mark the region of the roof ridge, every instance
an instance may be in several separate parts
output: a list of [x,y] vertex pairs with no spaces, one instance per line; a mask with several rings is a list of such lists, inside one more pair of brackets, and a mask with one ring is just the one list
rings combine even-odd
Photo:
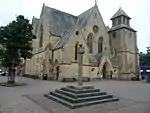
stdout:
[[87,10],[86,10],[80,14],[79,13],[78,17],[82,15],[83,14],[84,14],[89,11],[93,8],[95,7],[96,6],[92,7]]
[[72,14],[59,10],[51,7],[45,6],[46,8],[57,11],[63,13],[64,13],[71,16],[77,17],[79,17]]
[[[73,33],[77,27],[79,27],[78,25],[78,23],[75,24],[75,26],[74,25],[70,32],[69,35],[67,36],[67,41],[61,47],[63,47],[67,42],[68,41]],[[84,14],[87,12],[91,10],[91,11],[85,19],[82,25],[82,27],[86,20],[88,19],[95,7],[95,6],[89,9],[87,11],[84,12]],[[57,41],[53,49],[58,49],[58,48],[56,48],[60,41],[63,40],[63,37],[61,39],[58,40],[58,42]],[[80,16],[81,16],[83,13]],[[79,16],[78,16],[79,17]],[[81,27],[80,27],[81,28]],[[84,37],[83,38],[84,38]],[[84,40],[85,40],[85,39]]]

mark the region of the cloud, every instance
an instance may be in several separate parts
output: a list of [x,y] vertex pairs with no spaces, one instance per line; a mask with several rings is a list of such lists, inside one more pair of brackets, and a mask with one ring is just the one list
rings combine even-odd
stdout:
[[[47,6],[61,10],[65,12],[70,13],[74,15],[78,15],[84,11],[95,5],[94,0],[2,0],[0,6],[0,27],[1,25],[5,25],[7,24],[14,19],[15,19],[16,16],[20,14],[24,15],[25,17],[31,20],[33,16],[37,17],[39,18],[41,11],[43,3],[45,3]],[[131,21],[131,25],[134,29],[138,31],[137,34],[138,46],[140,50],[141,51],[145,51],[146,47],[150,45],[150,31],[149,33],[150,25],[150,16],[149,11],[150,9],[149,4],[150,6],[150,1],[148,0],[97,0],[97,3],[102,16],[104,20],[105,24],[111,26],[111,23],[110,19],[113,15],[119,8],[120,7],[132,18]]]

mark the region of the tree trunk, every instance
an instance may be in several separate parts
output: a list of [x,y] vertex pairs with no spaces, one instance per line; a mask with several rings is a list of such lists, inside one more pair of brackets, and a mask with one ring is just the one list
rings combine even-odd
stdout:
[[9,83],[13,84],[14,82],[15,84],[15,74],[14,63],[15,61],[13,59],[12,65],[13,66],[9,67],[9,71],[8,75],[10,78],[8,82]]
[[7,78],[8,76],[7,80],[8,84],[10,81],[10,76],[11,70],[10,72],[10,67],[8,67],[8,71]]

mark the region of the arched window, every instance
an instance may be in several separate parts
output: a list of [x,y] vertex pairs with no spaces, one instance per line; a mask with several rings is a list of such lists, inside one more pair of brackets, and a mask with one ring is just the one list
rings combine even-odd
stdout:
[[41,24],[40,29],[39,42],[39,47],[42,47],[43,43],[43,24],[42,26]]
[[93,51],[93,37],[91,33],[88,37],[87,44],[89,48],[89,53],[92,53]]
[[78,43],[76,43],[75,48],[75,60],[79,59],[78,58],[78,52],[77,54],[78,50],[77,52],[78,48]]
[[98,53],[102,53],[102,46],[103,38],[101,36],[98,40]]

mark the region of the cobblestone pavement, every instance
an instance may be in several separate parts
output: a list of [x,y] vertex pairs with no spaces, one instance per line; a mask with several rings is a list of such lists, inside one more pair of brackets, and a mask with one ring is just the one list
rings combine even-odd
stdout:
[[[118,102],[109,103],[105,104],[95,105],[89,107],[85,107],[73,110],[70,109],[60,104],[45,98],[42,94],[48,93],[48,92],[60,87],[72,84],[77,84],[75,83],[66,83],[50,81],[35,80],[27,78],[20,77],[20,78],[17,77],[16,79],[18,82],[27,83],[27,86],[11,87],[13,88],[5,87],[1,87],[0,85],[0,113],[78,113],[76,112],[83,113],[150,113],[150,84],[142,82],[142,81],[135,82],[117,81],[95,81],[84,83],[86,85],[93,85],[98,88],[99,88],[103,91],[105,91],[109,94],[112,94],[118,97],[119,97],[120,101]],[[4,82],[8,79],[5,77],[0,76],[0,82]]]

